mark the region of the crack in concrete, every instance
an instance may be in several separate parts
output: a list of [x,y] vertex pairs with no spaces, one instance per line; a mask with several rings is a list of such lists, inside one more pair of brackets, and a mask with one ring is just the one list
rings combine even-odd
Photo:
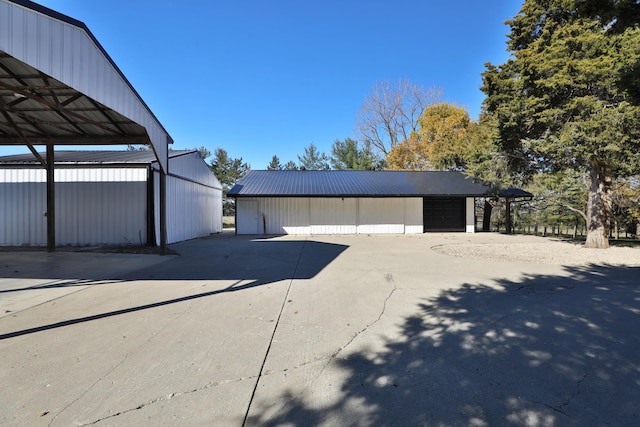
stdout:
[[576,398],[581,392],[580,388],[582,384],[586,379],[588,375],[588,373],[587,369],[585,369],[581,378],[577,381],[574,392],[566,398],[564,402],[560,405],[560,408],[564,408],[571,404],[572,400]]
[[[392,283],[393,287],[383,302],[383,305],[381,311],[375,320],[367,325],[362,329],[356,332],[349,340],[346,344],[342,346],[329,356],[328,357],[318,358],[312,361],[308,361],[295,367],[294,369],[319,361],[326,361],[319,372],[312,381],[310,381],[308,385],[297,394],[293,400],[299,399],[322,375],[331,362],[337,358],[339,354],[354,342],[356,338],[379,322],[385,314],[387,307],[389,301],[398,289],[391,273],[385,273],[385,279],[387,283]],[[277,412],[279,413],[286,409],[287,405],[285,405]]]
[[571,419],[575,420],[577,418],[566,412],[566,408],[571,402],[574,399],[581,393],[580,389],[581,385],[586,379],[588,375],[588,371],[585,369],[582,377],[577,381],[574,392],[565,399],[559,406],[555,406],[541,401],[529,399],[528,400],[533,403],[538,404],[556,412],[562,415]]
[[228,384],[236,383],[248,380],[254,380],[259,376],[250,376],[248,377],[243,377],[233,380],[212,381],[200,387],[191,390],[179,392],[174,392],[151,399],[132,408],[126,409],[118,412],[98,419],[88,423],[80,424],[80,426],[85,426],[94,425],[104,421],[110,419],[124,415],[128,413],[143,409],[156,403],[168,401],[176,397],[184,396],[203,391],[213,388]]
[[[88,393],[98,384],[106,378],[114,371],[123,364],[128,359],[129,355],[138,351],[145,346],[155,339],[158,335],[164,328],[164,326],[153,333],[147,340],[142,343],[137,347],[126,353],[120,362],[115,365],[101,376],[83,392],[76,398],[69,403],[58,412],[49,422],[48,426],[51,427],[52,423],[69,408],[81,399]],[[178,317],[183,314],[181,312]],[[175,318],[171,320],[175,322]]]
[[364,328],[357,332],[355,334],[348,342],[329,357],[330,360],[335,358],[345,349],[354,342],[356,338],[376,324],[381,320],[386,311],[388,302],[396,291],[398,290],[397,286],[390,273],[386,273],[385,276],[387,283],[392,283],[393,287],[383,303],[383,306],[381,311],[377,318],[371,323],[365,326]]
[[129,353],[126,353],[120,362],[115,365],[100,377],[83,392],[77,397],[60,410],[49,422],[48,425],[50,427],[57,418],[61,415],[69,408],[85,396],[91,390],[99,383],[105,379],[106,377],[120,366],[128,359]]
[[538,404],[552,410],[561,414],[567,417],[575,419],[575,418],[568,414],[566,412],[559,408],[555,406],[548,404],[547,403],[535,400],[528,400],[533,403]]

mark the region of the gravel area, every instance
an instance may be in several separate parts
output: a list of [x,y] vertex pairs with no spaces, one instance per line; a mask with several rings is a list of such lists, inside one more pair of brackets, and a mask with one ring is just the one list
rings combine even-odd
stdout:
[[526,262],[544,264],[577,265],[597,264],[606,265],[640,266],[640,247],[625,247],[613,246],[608,249],[592,249],[584,248],[583,244],[572,241],[531,236],[507,236],[503,236],[511,241],[502,242],[492,241],[498,240],[494,236],[477,243],[471,241],[438,245],[431,247],[434,251],[456,257],[506,261]]

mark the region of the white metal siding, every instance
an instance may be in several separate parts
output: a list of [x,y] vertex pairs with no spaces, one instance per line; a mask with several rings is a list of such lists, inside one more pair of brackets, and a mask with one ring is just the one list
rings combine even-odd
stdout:
[[239,234],[262,234],[259,230],[259,222],[258,201],[255,199],[245,199],[243,198],[236,201],[237,222],[236,227],[236,232]]
[[[138,173],[123,169],[83,170],[57,170],[55,187],[56,207],[56,244],[61,245],[92,245],[115,244],[120,245],[146,243],[146,182],[139,179]],[[40,246],[46,244],[46,192],[45,171],[38,169],[6,169],[0,171],[0,223],[3,227],[0,231],[0,245],[31,245]],[[107,182],[100,182],[100,175]]]
[[[60,168],[55,170],[56,224],[56,245],[122,245],[147,243],[147,193],[148,167],[128,168]],[[174,173],[186,175],[188,179],[172,176],[167,176],[167,242],[173,243],[222,231],[222,192],[220,184],[197,153],[178,157]],[[46,245],[46,170],[39,168],[24,169],[0,169],[0,245]],[[154,183],[156,240],[159,245],[159,174],[155,173]],[[174,169],[174,158],[170,167]]]
[[[222,196],[221,190],[214,189],[189,181],[169,176],[167,180],[167,243],[172,243],[204,236],[222,231],[222,210],[220,201]],[[219,204],[221,209],[216,209]]]
[[[167,204],[167,244],[204,236],[222,231],[222,190],[205,186],[173,176],[168,176],[166,192]],[[160,220],[159,173],[154,172],[154,203],[156,244],[160,244]]]
[[[222,187],[220,183],[197,152],[188,154],[174,157],[169,160],[169,171],[171,175],[167,177],[167,240],[168,244],[222,232]],[[156,242],[160,245],[159,214],[160,210],[159,199],[159,173],[155,170],[154,175]]]
[[170,168],[169,172],[173,175],[177,175],[206,185],[220,189],[222,188],[220,182],[211,171],[204,161],[197,152],[186,154],[170,158]]
[[0,0],[0,49],[12,56],[77,90],[145,127],[161,163],[166,171],[167,143],[167,134],[99,48],[84,30],[54,18],[46,16],[16,4]]
[[143,245],[147,243],[146,198],[146,182],[68,182],[56,184],[56,245]]
[[423,217],[423,198],[404,198],[405,208],[405,234],[421,234],[424,232]]
[[[65,182],[146,182],[147,178],[147,168],[84,168],[80,169],[54,169],[54,179],[56,183]],[[0,182],[4,183],[11,182],[17,183],[32,182],[39,182],[46,183],[46,170],[42,168],[16,169],[0,169]]]
[[360,234],[401,234],[405,232],[404,225],[404,212],[405,208],[403,199],[379,198],[362,198],[358,200],[358,207],[357,232]]
[[306,198],[260,198],[259,205],[260,216],[264,215],[264,219],[267,234],[310,234],[310,229],[309,223],[310,219],[309,208],[310,210],[310,199]]
[[416,198],[333,198],[275,198],[237,198],[237,219],[236,230],[238,234],[272,234],[346,234],[423,233],[422,216],[422,198]]
[[241,234],[310,234],[310,198],[271,198],[249,199],[240,198],[236,201],[237,215],[236,233]]
[[43,214],[46,210],[46,189],[42,183],[30,182],[22,184],[11,182],[0,183],[0,225],[0,245],[36,245],[40,246],[46,244],[46,218]]
[[475,199],[472,197],[466,197],[466,233],[475,233]]
[[310,204],[311,234],[355,234],[357,230],[357,226],[356,222],[357,216],[357,202],[355,198],[312,198]]

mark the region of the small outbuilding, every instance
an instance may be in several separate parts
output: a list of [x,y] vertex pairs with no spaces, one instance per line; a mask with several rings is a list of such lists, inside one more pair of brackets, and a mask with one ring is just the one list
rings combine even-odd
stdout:
[[[122,151],[57,151],[55,159],[55,194],[57,199],[55,216],[57,245],[85,246],[124,245],[160,245],[160,166],[153,151]],[[169,151],[168,162],[170,172],[166,178],[167,242],[172,243],[216,233],[222,231],[222,186],[197,151]],[[47,242],[47,172],[32,154],[0,156],[0,246],[44,246]],[[46,160],[45,152],[40,154]]]
[[489,187],[458,172],[446,171],[251,171],[228,192],[228,196],[236,199],[236,234],[405,234],[438,231],[475,232],[475,198],[486,196],[489,192]]

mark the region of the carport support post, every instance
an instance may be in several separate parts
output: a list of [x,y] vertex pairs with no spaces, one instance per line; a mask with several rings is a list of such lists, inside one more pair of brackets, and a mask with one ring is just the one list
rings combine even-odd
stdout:
[[47,145],[46,152],[47,187],[47,209],[46,213],[47,221],[47,252],[54,252],[56,244],[55,241],[55,184],[54,169],[55,162],[54,155],[54,145]]
[[506,200],[506,233],[508,234],[512,234],[512,227],[511,206],[511,199],[507,197]]

